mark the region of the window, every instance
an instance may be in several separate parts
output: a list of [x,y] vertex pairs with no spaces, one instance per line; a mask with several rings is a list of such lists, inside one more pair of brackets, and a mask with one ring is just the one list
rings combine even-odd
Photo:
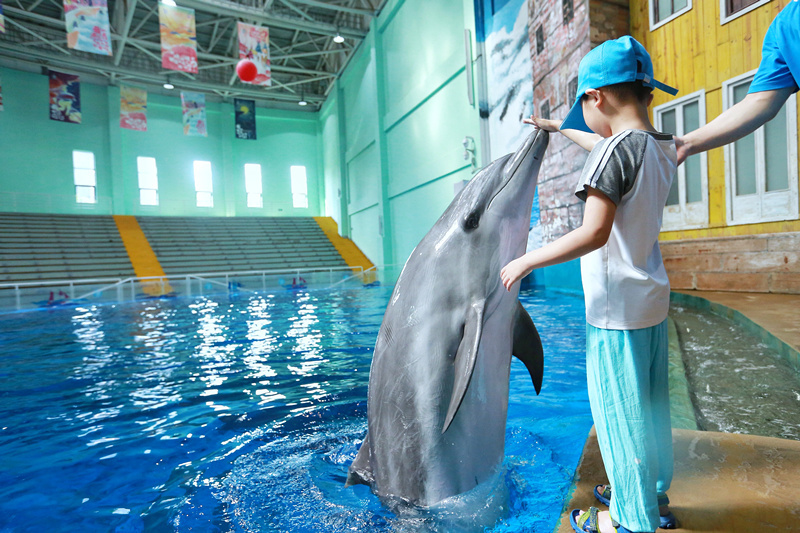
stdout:
[[[690,157],[677,169],[667,201],[667,205],[664,211],[662,228],[666,230],[708,227],[708,200],[707,154],[704,152]],[[705,124],[705,91],[702,90],[654,108],[655,126],[659,131],[676,135],[683,135]]]
[[650,29],[651,31],[663,25],[688,11],[692,9],[692,0],[650,0],[649,4],[650,12]]
[[541,25],[536,29],[536,46],[537,54],[539,54],[543,51],[544,47],[544,42],[543,29]]
[[213,193],[212,180],[211,163],[207,161],[194,161],[194,176],[196,195],[196,203],[197,207],[213,207]]
[[293,201],[293,207],[298,208],[308,208],[307,185],[306,166],[291,166],[291,185]]
[[550,118],[550,108],[549,101],[546,101],[540,105],[540,114],[542,118],[549,120]]
[[253,208],[263,208],[262,189],[262,181],[261,164],[244,164],[245,176],[245,182],[247,197],[247,206]]
[[578,86],[578,80],[577,76],[570,80],[567,90],[567,99],[566,104],[570,109],[574,104],[576,99]]
[[[792,95],[774,118],[756,131],[724,148],[727,198],[727,224],[738,224],[797,219],[798,215],[797,123],[796,106],[796,97]],[[746,95],[755,70],[723,83],[723,110],[740,102]]]
[[96,182],[95,159],[93,153],[84,151],[73,151],[74,180],[77,203],[97,203],[96,194]]
[[759,7],[760,6],[770,2],[772,0],[720,0],[720,13],[721,19],[720,24],[724,24]]
[[148,205],[155,206],[159,205],[158,196],[158,183],[156,162],[155,158],[149,157],[137,157],[138,177],[140,196],[140,205]]
[[562,0],[563,20],[563,24],[566,25],[573,19],[574,15],[574,0]]

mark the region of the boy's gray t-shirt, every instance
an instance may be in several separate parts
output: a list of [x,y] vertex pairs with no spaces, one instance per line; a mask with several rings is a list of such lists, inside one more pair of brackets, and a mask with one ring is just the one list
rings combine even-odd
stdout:
[[581,257],[581,269],[586,305],[587,323],[602,329],[629,330],[654,326],[666,319],[669,306],[669,282],[658,245],[658,237],[661,227],[663,211],[677,166],[676,148],[671,135],[634,130],[628,130],[599,141],[589,155],[576,191],[576,196],[585,201],[587,188],[594,188],[609,197],[617,205],[613,227],[608,241],[603,247]]

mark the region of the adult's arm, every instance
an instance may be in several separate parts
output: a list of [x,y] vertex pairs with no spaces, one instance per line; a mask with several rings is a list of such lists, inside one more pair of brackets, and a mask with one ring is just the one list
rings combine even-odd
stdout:
[[733,142],[751,133],[770,120],[775,117],[785,102],[793,93],[793,87],[784,89],[761,91],[747,94],[744,99],[725,111],[712,121],[698,129],[676,138],[676,145],[679,165],[685,161],[689,156]]

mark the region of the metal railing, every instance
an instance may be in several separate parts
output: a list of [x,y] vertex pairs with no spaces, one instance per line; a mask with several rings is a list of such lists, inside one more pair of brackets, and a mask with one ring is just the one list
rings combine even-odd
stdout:
[[340,267],[203,273],[174,275],[158,277],[105,278],[27,282],[0,283],[0,312],[31,310],[33,309],[88,304],[112,303],[177,296],[191,297],[227,293],[254,293],[280,290],[325,289],[345,287],[372,286],[380,284],[394,283],[399,270],[394,264],[365,270],[361,267]]

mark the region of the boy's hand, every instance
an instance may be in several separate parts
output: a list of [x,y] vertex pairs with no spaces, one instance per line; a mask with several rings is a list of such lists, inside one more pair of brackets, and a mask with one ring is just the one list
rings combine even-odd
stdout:
[[533,270],[529,267],[523,256],[512,261],[505,266],[501,271],[501,278],[503,286],[509,291],[513,284],[521,279]]
[[531,115],[532,117],[523,119],[523,122],[527,124],[531,124],[540,129],[550,132],[555,132],[559,131],[560,121],[542,118]]

